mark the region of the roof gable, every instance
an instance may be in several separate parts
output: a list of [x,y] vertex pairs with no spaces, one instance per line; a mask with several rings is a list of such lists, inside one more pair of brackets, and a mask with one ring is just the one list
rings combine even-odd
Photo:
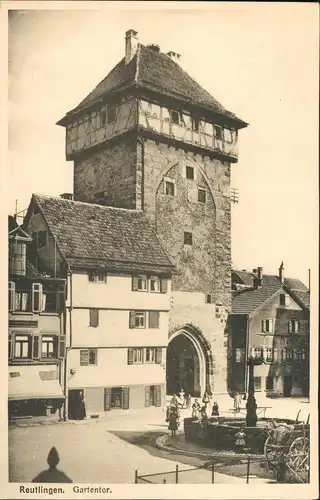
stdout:
[[106,98],[113,93],[134,86],[153,91],[157,93],[177,99],[181,102],[201,108],[209,112],[223,116],[234,122],[234,126],[241,128],[247,126],[247,123],[240,119],[233,113],[225,108],[193,79],[181,66],[174,61],[166,54],[155,51],[145,46],[140,44],[136,54],[126,66],[124,57],[82,102],[57,123],[61,125],[65,124],[69,116],[75,114],[84,110],[88,107]]
[[63,257],[70,266],[84,268],[98,267],[124,269],[132,270],[146,268],[154,271],[158,270],[173,272],[174,266],[163,249],[144,212],[103,206],[40,195],[33,195],[34,202],[38,205]]

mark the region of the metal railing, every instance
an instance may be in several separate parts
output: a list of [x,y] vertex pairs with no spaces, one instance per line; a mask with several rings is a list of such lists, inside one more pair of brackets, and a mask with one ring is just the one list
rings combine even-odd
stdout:
[[[134,483],[137,484],[141,483],[148,484],[184,484],[184,473],[190,473],[201,470],[211,472],[209,481],[206,483],[214,484],[216,470],[213,461],[209,461],[201,466],[195,467],[191,467],[184,469],[180,469],[178,465],[175,466],[175,470],[148,474],[139,474],[136,469]],[[292,482],[286,478],[287,471],[293,475],[298,483],[310,483],[310,468],[306,470],[304,475],[300,472],[293,469],[289,464],[285,457],[283,456],[273,473],[269,472],[268,476],[264,479],[277,483],[287,483]],[[251,475],[252,469],[252,465],[259,463],[267,465],[268,461],[264,455],[260,457],[251,455],[247,455],[244,457],[239,459],[242,465],[246,464],[246,472],[244,475],[238,476],[240,480],[243,479],[246,484],[249,484],[252,477],[257,478],[255,474]],[[225,458],[230,459],[230,454],[220,454],[215,457],[219,460]],[[218,473],[227,476],[220,464]],[[227,469],[230,465],[226,465]],[[186,482],[190,484],[190,480]],[[209,480],[209,473],[207,479]],[[273,478],[270,477],[272,474]]]

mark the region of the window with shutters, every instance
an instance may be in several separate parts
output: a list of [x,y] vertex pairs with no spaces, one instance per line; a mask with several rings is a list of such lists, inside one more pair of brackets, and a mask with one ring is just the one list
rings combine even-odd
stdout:
[[273,362],[274,358],[274,352],[273,348],[264,348],[263,352],[264,356],[264,361],[268,363]]
[[130,328],[145,328],[146,326],[146,314],[145,312],[135,311],[131,311],[130,314]]
[[95,328],[99,326],[99,309],[89,309],[89,326]]
[[251,353],[252,357],[256,359],[260,359],[262,356],[262,350],[263,352],[262,348],[253,348]]
[[16,334],[14,340],[14,358],[23,359],[27,359],[31,358],[32,350],[32,336],[27,334]]
[[282,350],[283,354],[283,361],[287,361],[292,360],[293,356],[293,350],[290,348],[286,348]]
[[107,282],[107,274],[104,272],[88,272],[88,279],[90,283],[92,283],[103,284]]
[[273,333],[274,329],[274,320],[272,319],[263,319],[261,323],[261,329],[262,333]]
[[145,362],[148,363],[155,363],[156,351],[156,349],[154,348],[146,348],[145,351]]
[[81,349],[80,352],[80,365],[83,366],[93,365],[97,365],[97,349]]
[[198,189],[198,202],[205,203],[206,203],[207,197],[207,193],[205,189],[199,188]]
[[41,342],[41,357],[44,358],[57,358],[58,356],[58,339],[57,335],[42,335]]
[[9,311],[11,312],[15,310],[15,283],[10,281],[9,280],[8,295],[8,299],[9,303],[8,304]]
[[162,293],[167,293],[168,289],[168,280],[165,278],[161,278],[160,287],[161,294]]
[[236,348],[236,362],[244,362],[245,358],[245,349],[243,348]]
[[38,283],[33,283],[32,286],[32,308],[33,312],[40,312],[42,311],[43,301],[43,289],[42,284]]
[[149,314],[149,328],[153,329],[155,328],[159,328],[160,315],[159,311],[150,311]]
[[157,276],[151,276],[150,279],[150,292],[160,292],[160,278]]
[[282,294],[282,292],[279,297],[279,304],[281,307],[289,305],[288,304],[288,296],[286,294]]
[[297,320],[289,320],[288,325],[288,332],[291,333],[299,333],[300,327],[299,321]]
[[132,279],[132,290],[135,291],[147,291],[148,289],[148,279],[146,275],[140,275],[138,276],[133,276]]
[[134,349],[133,350],[133,364],[142,364],[144,361],[144,349],[142,348],[136,348]]

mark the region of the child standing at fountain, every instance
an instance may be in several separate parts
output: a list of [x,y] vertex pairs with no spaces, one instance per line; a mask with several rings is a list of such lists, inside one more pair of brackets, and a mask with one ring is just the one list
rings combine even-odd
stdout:
[[245,437],[246,435],[244,431],[244,427],[241,427],[240,429],[235,435],[236,438],[235,445],[237,451],[240,452],[242,451],[246,444],[245,441]]

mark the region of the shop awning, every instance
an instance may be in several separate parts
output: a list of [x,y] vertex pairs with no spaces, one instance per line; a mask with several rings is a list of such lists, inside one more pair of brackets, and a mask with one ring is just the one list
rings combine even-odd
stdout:
[[41,370],[41,368],[35,369],[35,367],[27,367],[29,368],[17,366],[18,367],[10,367],[9,374],[9,378],[8,399],[12,401],[14,400],[37,399],[64,399],[64,397],[62,389],[57,378],[57,374],[56,370]]

